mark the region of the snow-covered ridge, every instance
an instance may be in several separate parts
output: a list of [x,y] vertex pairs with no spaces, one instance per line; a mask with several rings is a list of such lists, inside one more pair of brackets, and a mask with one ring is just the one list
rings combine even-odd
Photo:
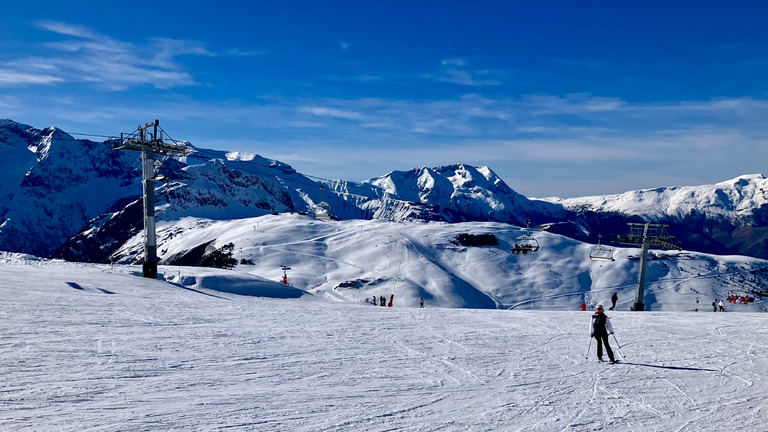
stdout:
[[723,218],[735,221],[741,221],[750,218],[755,210],[768,204],[768,180],[761,174],[749,174],[711,185],[671,187],[631,191],[620,194],[561,199],[557,198],[545,198],[550,202],[560,204],[571,210],[629,214],[644,216],[653,220],[668,218],[681,219],[688,215],[700,213],[712,218]]

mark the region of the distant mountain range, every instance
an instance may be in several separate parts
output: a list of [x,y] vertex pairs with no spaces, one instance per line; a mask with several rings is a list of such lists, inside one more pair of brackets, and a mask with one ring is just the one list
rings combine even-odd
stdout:
[[[158,172],[168,179],[156,186],[156,208],[158,220],[175,220],[188,217],[228,220],[291,212],[312,214],[327,207],[337,219],[377,219],[395,221],[491,221],[523,226],[528,219],[533,227],[596,244],[599,233],[608,238],[628,232],[627,222],[667,223],[675,241],[684,249],[715,254],[736,254],[768,259],[768,181],[761,175],[747,175],[712,185],[658,188],[597,197],[529,199],[510,188],[490,168],[460,165],[397,171],[361,183],[337,180],[314,181],[283,163],[252,154],[196,149],[189,155],[178,158],[164,157],[156,165]],[[9,120],[0,120],[0,250],[78,261],[109,262],[124,243],[142,229],[141,174],[139,153],[113,149],[112,143],[78,139],[57,128],[38,129]]]

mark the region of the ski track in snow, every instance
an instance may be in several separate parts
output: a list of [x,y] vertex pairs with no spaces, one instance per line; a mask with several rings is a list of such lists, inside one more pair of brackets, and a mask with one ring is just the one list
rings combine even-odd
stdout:
[[80,265],[59,262],[33,263],[0,263],[0,293],[5,300],[0,312],[4,330],[0,343],[2,387],[0,391],[0,429],[11,431],[55,430],[66,431],[209,430],[308,431],[554,431],[620,430],[625,431],[764,430],[768,415],[764,386],[768,373],[768,315],[757,313],[716,313],[610,312],[621,349],[611,340],[614,352],[628,355],[621,364],[596,363],[594,342],[587,355],[589,312],[389,308],[327,302],[316,299],[268,299],[181,288],[168,283],[136,277],[136,268]]

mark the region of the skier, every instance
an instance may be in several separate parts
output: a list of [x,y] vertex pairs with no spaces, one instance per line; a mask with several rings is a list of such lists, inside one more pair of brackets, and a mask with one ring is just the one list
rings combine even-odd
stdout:
[[718,304],[720,312],[724,312],[725,311],[724,307],[724,303],[721,299]]
[[716,300],[712,302],[713,310],[713,312],[717,312],[717,300]]
[[420,308],[424,308],[424,301],[423,297],[421,297],[420,304]]
[[590,336],[595,338],[597,341],[597,355],[599,361],[603,361],[603,346],[604,344],[608,356],[611,363],[615,363],[616,361],[608,340],[608,335],[613,333],[613,328],[609,318],[605,315],[603,306],[601,304],[596,307],[595,314],[592,314],[590,326]]
[[615,307],[618,299],[618,295],[617,292],[614,292],[611,298],[612,304],[612,305],[609,309],[609,310],[613,311]]

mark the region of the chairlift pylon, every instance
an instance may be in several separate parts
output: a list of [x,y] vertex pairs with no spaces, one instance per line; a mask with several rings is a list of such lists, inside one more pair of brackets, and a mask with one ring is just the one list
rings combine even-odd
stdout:
[[521,253],[526,254],[529,252],[537,252],[540,248],[538,241],[534,237],[530,235],[530,220],[526,220],[526,232],[524,235],[520,236],[515,239],[515,244],[511,252],[515,254]]
[[598,237],[599,238],[597,246],[590,252],[590,259],[596,261],[606,261],[611,262],[616,260],[613,257],[613,249],[605,246],[602,246],[601,243],[602,234],[599,234]]

